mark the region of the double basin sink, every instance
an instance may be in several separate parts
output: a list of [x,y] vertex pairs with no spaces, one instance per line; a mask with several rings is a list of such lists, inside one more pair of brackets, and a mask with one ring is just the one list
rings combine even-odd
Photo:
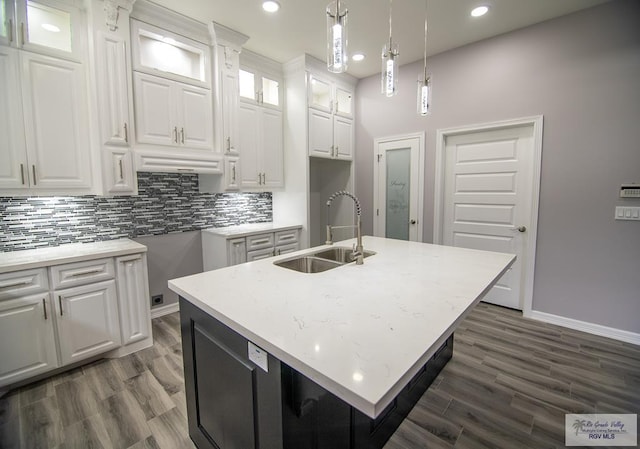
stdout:
[[[294,258],[277,261],[274,264],[281,267],[304,273],[316,273],[323,272],[355,261],[352,256],[354,249],[347,247],[331,247],[333,248],[324,249],[298,256]],[[375,252],[364,250],[364,258],[368,257],[375,254]]]

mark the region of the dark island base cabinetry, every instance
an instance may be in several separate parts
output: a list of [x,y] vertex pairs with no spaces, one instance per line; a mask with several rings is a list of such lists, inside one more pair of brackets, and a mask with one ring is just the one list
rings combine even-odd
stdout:
[[199,449],[381,449],[451,357],[453,348],[453,336],[449,337],[430,360],[376,419],[371,419],[298,372],[270,355],[267,359],[268,372],[250,361],[248,355],[248,340],[180,297],[180,308],[189,430],[191,438]]

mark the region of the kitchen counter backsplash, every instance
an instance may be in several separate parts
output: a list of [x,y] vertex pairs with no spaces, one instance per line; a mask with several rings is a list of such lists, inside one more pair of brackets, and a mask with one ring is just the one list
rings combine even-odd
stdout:
[[215,194],[199,193],[197,174],[148,173],[138,172],[138,196],[101,197],[97,196],[31,197],[0,197],[0,252],[12,251],[79,242],[89,242],[191,231],[205,228],[272,221],[272,193],[231,193]]

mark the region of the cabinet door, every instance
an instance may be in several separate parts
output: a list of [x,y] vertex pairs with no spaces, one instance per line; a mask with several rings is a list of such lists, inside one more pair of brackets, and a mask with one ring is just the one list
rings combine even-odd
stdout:
[[247,251],[246,242],[245,238],[238,238],[236,239],[232,239],[227,241],[227,266],[236,265],[247,261]]
[[115,280],[72,288],[55,292],[56,315],[60,345],[61,363],[65,365],[99,354],[118,347],[121,343],[120,328]]
[[352,160],[353,144],[353,123],[351,119],[335,116],[334,117],[334,146],[335,156],[340,159],[348,160]]
[[11,0],[0,0],[0,45],[14,45],[15,39],[15,31],[14,8],[14,2]]
[[333,101],[332,84],[325,80],[314,75],[310,75],[308,103],[308,107],[329,113],[331,113],[333,109]]
[[136,134],[137,142],[142,143],[173,146],[178,145],[178,132],[175,108],[173,82],[159,77],[134,72],[134,94],[135,102]]
[[29,187],[28,167],[24,137],[22,105],[22,100],[20,95],[19,72],[19,60],[17,51],[7,47],[0,47],[0,98],[0,188],[20,189]]
[[48,189],[83,188],[87,189],[91,187],[91,171],[88,108],[84,69],[80,64],[21,51],[23,66],[23,97],[26,141],[32,189]]
[[151,335],[151,326],[150,307],[147,300],[149,298],[146,256],[141,254],[116,258],[116,264],[118,287],[118,299],[123,345],[129,344],[146,338]]
[[103,144],[129,146],[129,125],[130,127],[129,109],[127,53],[126,40],[112,33],[99,32],[97,36],[97,53],[98,71],[97,69],[99,106],[101,114],[101,138]]
[[50,370],[58,366],[56,351],[56,342],[53,324],[53,311],[49,306],[49,294],[45,293],[12,300],[0,301],[0,365],[0,387],[7,385]]
[[[223,70],[221,75],[222,79],[222,112],[223,134],[223,147],[225,153],[236,153],[238,144],[238,128],[239,98],[238,71],[236,66],[235,70],[231,69],[227,69]],[[237,55],[236,57],[236,63],[237,65]]]
[[249,251],[247,254],[247,262],[259,260],[264,259],[271,257],[275,255],[275,251],[274,248],[266,248],[268,249],[264,249],[255,251]]
[[262,131],[260,141],[262,144],[262,155],[261,160],[264,174],[263,179],[263,185],[268,188],[281,187],[284,185],[284,163],[283,132],[282,113],[279,111],[262,108],[261,118],[260,123]]
[[258,107],[250,104],[241,103],[239,109],[239,121],[241,132],[239,138],[239,148],[241,160],[241,185],[246,188],[257,187],[261,187],[261,176],[260,163],[258,153],[259,145],[258,118],[259,112]]
[[16,4],[18,22],[16,28],[17,42],[20,47],[26,50],[77,61],[81,60],[86,45],[86,41],[80,11],[68,2],[64,2],[52,0],[18,0]]
[[336,86],[335,90],[334,109],[334,114],[341,116],[351,118],[353,117],[353,92],[349,90]]
[[137,194],[137,182],[133,162],[131,149],[124,147],[106,147],[103,151],[103,170],[105,191],[111,194]]
[[213,125],[211,93],[210,90],[180,83],[176,83],[176,90],[178,113],[179,117],[178,124],[179,145],[191,148],[204,149],[213,151]]
[[331,114],[313,109],[309,107],[309,155],[318,157],[331,158],[333,157],[333,119]]

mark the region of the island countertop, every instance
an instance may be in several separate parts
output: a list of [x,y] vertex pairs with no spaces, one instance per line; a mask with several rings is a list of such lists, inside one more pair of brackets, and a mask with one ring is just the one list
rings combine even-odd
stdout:
[[[373,419],[382,411],[452,333],[466,315],[516,259],[513,255],[365,236],[363,240],[365,250],[376,251],[375,255],[366,258],[363,265],[352,263],[320,273],[307,274],[276,266],[272,262],[311,252],[320,247],[171,280],[168,287],[213,317]],[[353,246],[353,239],[336,243],[335,246]]]

